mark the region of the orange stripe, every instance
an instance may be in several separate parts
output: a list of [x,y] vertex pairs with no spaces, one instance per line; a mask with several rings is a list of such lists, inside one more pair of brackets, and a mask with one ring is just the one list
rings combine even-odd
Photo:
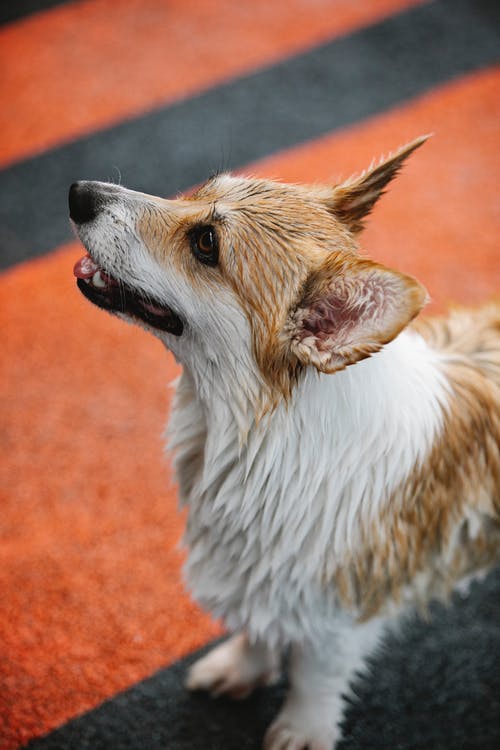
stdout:
[[362,248],[371,256],[415,275],[426,285],[434,301],[429,310],[444,309],[450,301],[467,304],[476,304],[500,293],[500,256],[498,250],[498,236],[500,232],[500,214],[498,210],[498,175],[500,171],[500,68],[495,68],[465,78],[431,93],[412,103],[353,127],[343,133],[337,133],[261,161],[245,171],[294,182],[335,182],[367,167],[373,158],[390,151],[421,134],[435,134],[411,159],[375,209],[362,238]]
[[168,401],[166,384],[178,371],[157,342],[94,309],[77,293],[71,271],[73,260],[82,254],[81,247],[74,243],[46,259],[21,266],[1,277],[1,319],[10,321],[3,339],[1,374],[5,398],[3,434],[10,449],[8,462],[2,462],[2,542],[0,546],[0,635],[3,657],[0,661],[0,746],[6,750],[86,709],[212,637],[219,630],[193,605],[181,586],[180,553],[176,549],[183,522],[176,510],[176,498],[163,464],[161,441]]
[[258,0],[249,6],[229,0],[92,0],[65,5],[0,29],[0,100],[4,102],[0,116],[0,165],[17,160],[93,130],[105,127],[154,107],[191,94],[223,80],[276,61],[283,57],[412,5],[419,4],[423,0],[368,0],[354,3],[349,0],[273,0]]
[[[174,549],[183,525],[175,509],[175,491],[166,489],[168,474],[162,467],[161,436],[168,399],[165,384],[178,370],[156,341],[91,307],[76,291],[70,269],[82,250],[74,243],[49,256],[11,270],[0,279],[3,355],[0,364],[4,393],[4,447],[1,484],[3,488],[0,557],[0,641],[5,645],[0,666],[0,733],[6,750],[86,709],[211,637],[218,629],[190,602],[180,583],[180,554]],[[447,298],[473,303],[498,292],[500,270],[496,242],[500,222],[496,208],[496,176],[498,172],[498,71],[488,71],[458,82],[353,129],[259,163],[254,170],[292,180],[325,180],[340,172],[346,175],[367,165],[376,153],[388,150],[419,133],[434,130],[436,137],[416,154],[377,209],[363,243],[373,256],[418,275],[428,286],[441,307]]]

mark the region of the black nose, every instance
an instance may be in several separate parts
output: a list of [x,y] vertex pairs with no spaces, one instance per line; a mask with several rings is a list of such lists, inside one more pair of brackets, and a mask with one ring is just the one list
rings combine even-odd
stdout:
[[81,224],[92,221],[96,216],[98,211],[97,202],[97,196],[91,184],[84,182],[76,182],[71,185],[69,192],[69,210],[71,219],[76,223]]

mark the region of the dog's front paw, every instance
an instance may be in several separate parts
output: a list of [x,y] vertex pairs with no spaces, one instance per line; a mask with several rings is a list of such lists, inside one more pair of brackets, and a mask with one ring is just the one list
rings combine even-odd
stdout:
[[316,729],[308,732],[307,727],[299,727],[291,723],[278,718],[269,728],[266,733],[264,740],[263,750],[332,750],[335,746],[338,736],[336,732]]
[[333,750],[339,737],[338,731],[326,728],[317,727],[309,727],[301,722],[300,714],[294,717],[280,716],[269,728],[264,739],[263,750]]
[[186,687],[190,690],[205,690],[215,697],[226,694],[235,699],[242,699],[248,696],[255,688],[271,684],[277,680],[279,676],[277,661],[272,659],[263,648],[249,645],[245,636],[241,634],[233,637],[215,648],[208,654],[200,659],[190,668],[186,681]]

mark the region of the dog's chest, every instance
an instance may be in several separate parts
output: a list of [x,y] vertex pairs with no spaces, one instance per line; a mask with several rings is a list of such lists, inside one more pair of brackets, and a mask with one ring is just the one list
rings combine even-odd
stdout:
[[[190,448],[186,453],[186,466],[182,466],[182,456],[178,456],[178,473],[187,476],[196,469],[188,500],[189,513],[185,539],[188,555],[185,572],[189,589],[201,605],[223,620],[230,629],[243,629],[268,641],[284,642],[303,637],[306,632],[313,639],[337,613],[336,593],[332,582],[325,588],[323,583],[348,554],[355,537],[352,526],[361,501],[371,502],[367,488],[373,486],[379,495],[384,485],[385,465],[379,461],[378,468],[367,463],[355,432],[344,429],[342,415],[338,413],[339,430],[331,430],[327,437],[308,425],[301,413],[294,418],[286,411],[274,415],[272,421],[250,435],[243,449],[239,448],[237,432],[231,423],[209,427],[203,441],[203,460]],[[380,450],[372,446],[375,458],[379,458]]]
[[[224,620],[229,629],[238,630],[243,628],[255,636],[283,643],[301,635],[309,629],[312,637],[319,620],[325,618],[334,605],[334,591],[327,597],[321,592],[318,575],[324,555],[316,544],[318,524],[312,508],[304,509],[312,500],[306,489],[306,479],[293,469],[295,462],[293,452],[273,456],[273,448],[264,440],[255,457],[232,455],[229,446],[225,452],[220,474],[200,476],[191,493],[185,541],[189,553],[184,572],[191,592],[201,605]],[[315,490],[311,487],[319,506],[323,503]],[[305,505],[301,510],[298,500],[301,495]]]
[[[336,615],[337,601],[333,583],[336,571],[355,555],[359,539],[360,518],[376,519],[431,444],[441,419],[435,396],[428,398],[428,379],[420,378],[413,354],[414,347],[402,342],[395,348],[334,376],[307,376],[298,387],[292,403],[278,407],[268,419],[251,428],[242,447],[229,403],[194,407],[194,401],[172,413],[171,428],[175,433],[176,469],[189,514],[185,538],[188,555],[185,572],[189,588],[196,599],[232,629],[244,628],[267,639],[292,639],[320,627],[322,621]],[[204,428],[192,431],[197,418]],[[391,374],[388,384],[385,369]]]

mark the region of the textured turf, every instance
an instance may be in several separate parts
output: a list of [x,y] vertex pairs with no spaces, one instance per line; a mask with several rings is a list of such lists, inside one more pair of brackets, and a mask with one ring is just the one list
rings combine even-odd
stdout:
[[[179,372],[172,360],[152,338],[101,313],[77,293],[70,269],[83,250],[76,242],[62,251],[14,268],[0,277],[0,314],[5,321],[0,369],[3,392],[4,458],[1,465],[0,584],[3,596],[0,612],[0,636],[9,657],[0,661],[0,728],[9,748],[87,709],[213,637],[215,628],[190,602],[181,585],[180,556],[175,548],[183,523],[176,511],[176,499],[161,458],[161,435],[168,406],[167,382]],[[500,72],[489,70],[461,80],[350,130],[274,156],[251,168],[255,173],[299,181],[328,180],[333,172],[347,174],[368,164],[375,154],[439,125],[439,131],[407,168],[381,202],[363,237],[363,244],[373,257],[412,273],[425,282],[434,298],[434,309],[443,309],[448,298],[471,304],[491,297],[498,289],[500,270],[496,239],[500,226],[496,206],[496,181],[499,168],[498,119]]]
[[[500,69],[480,64],[498,51],[498,2],[423,3],[406,0],[275,0],[255,0],[251,7],[223,0],[86,0],[69,2],[0,28],[0,97],[9,104],[0,110],[0,167],[25,157],[26,162],[0,172],[1,207],[8,218],[0,226],[1,263],[16,263],[47,248],[47,233],[67,237],[67,183],[77,177],[119,177],[131,186],[176,191],[214,166],[241,164],[242,170],[292,181],[330,181],[364,168],[371,159],[426,131],[436,134],[410,163],[378,207],[361,241],[367,254],[417,276],[431,291],[433,311],[445,309],[449,300],[470,305],[491,298],[500,288],[498,188],[500,100]],[[187,697],[179,688],[180,665],[155,677],[120,698],[104,717],[106,741],[91,709],[220,634],[220,629],[191,602],[181,583],[181,554],[176,546],[184,525],[162,456],[162,434],[169,402],[167,383],[179,369],[156,341],[93,308],[76,292],[71,270],[83,249],[75,242],[10,269],[0,276],[2,432],[0,544],[0,749],[11,750],[90,709],[54,747],[111,747],[152,747],[162,736],[184,748],[227,747],[252,747],[280,694],[266,693],[238,707]],[[364,695],[350,739],[363,746],[356,732],[374,733],[387,750],[399,747],[384,725],[398,726],[398,717],[436,716],[436,732],[449,733],[450,714],[443,682],[421,694],[418,679],[428,661],[427,683],[432,684],[434,664],[451,647],[452,670],[461,658],[465,669],[456,685],[476,696],[478,662],[494,669],[498,656],[497,620],[482,616],[478,607],[471,642],[454,619],[445,642],[436,635],[434,657],[418,661],[428,639],[403,643],[403,662],[384,672],[386,656],[372,682],[386,675],[385,690]],[[312,61],[310,85],[329,104],[332,128],[316,139],[297,143],[297,121],[304,121],[303,139],[316,132],[307,121],[315,113],[296,106],[289,120],[278,117],[281,85],[290,100],[288,74],[300,61]],[[247,124],[214,155],[204,138],[226,121],[226,94],[254,76],[277,82],[277,90],[246,87],[257,99],[243,103]],[[200,122],[177,120],[181,140],[137,123],[168,122],[145,116],[152,109],[171,112],[178,106],[196,114]],[[261,153],[254,121],[268,116],[264,103],[280,132],[268,134],[262,161],[243,164]],[[387,95],[382,90],[416,75],[415,92],[419,92],[421,70],[430,90],[402,101],[400,85]],[[323,53],[339,42],[347,57],[337,71],[322,68]],[[373,76],[363,55],[380,72],[367,99],[381,104],[372,117],[363,101]],[[360,44],[367,27],[393,29],[396,41],[378,33],[371,44]],[[484,700],[476,712],[485,730],[497,731]],[[340,100],[330,82],[353,81]],[[400,29],[408,13],[427,22]],[[199,101],[219,103],[219,114],[199,108]],[[391,70],[398,59],[411,61],[409,70]],[[351,103],[349,126],[335,129]],[[411,680],[401,685],[408,665],[415,664]],[[465,731],[451,747],[467,748]],[[483,661],[484,637],[489,637],[488,659]],[[408,44],[401,58],[390,52]],[[54,149],[38,159],[32,156],[49,147]]]
[[[468,595],[455,595],[452,607],[433,605],[429,623],[412,616],[397,634],[389,634],[371,660],[367,671],[355,680],[344,722],[345,739],[339,744],[338,750],[499,750],[500,737],[500,569],[480,583],[474,583]],[[42,739],[29,744],[30,750],[211,750],[259,750],[264,731],[282,702],[285,685],[263,690],[244,702],[234,702],[227,699],[213,700],[201,694],[189,695],[181,686],[187,668],[197,654],[164,670]]]
[[[48,13],[41,13],[0,30],[0,99],[9,102],[9,107],[0,111],[0,165],[5,165],[147,111],[186,98],[215,85],[265,66],[351,31],[423,2],[418,0],[275,0],[271,3],[258,0],[250,6],[229,0],[88,0],[83,2],[68,2]],[[16,12],[35,2],[1,2],[1,11]]]
[[15,0],[15,2],[5,1],[0,3],[0,24],[10,23],[11,22],[41,11],[47,9],[63,4],[66,0]]

